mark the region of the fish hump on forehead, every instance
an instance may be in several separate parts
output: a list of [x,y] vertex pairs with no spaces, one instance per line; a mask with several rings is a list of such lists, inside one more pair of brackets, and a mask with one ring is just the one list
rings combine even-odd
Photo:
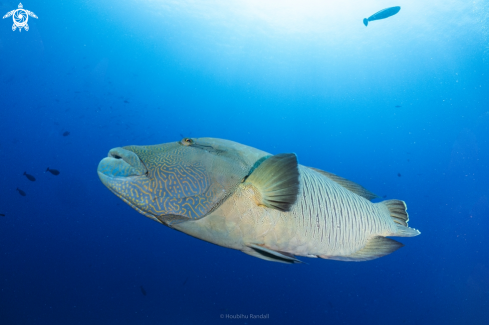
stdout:
[[192,141],[190,145],[192,147],[199,148],[220,156],[226,157],[241,163],[248,167],[253,166],[256,161],[265,156],[269,155],[268,153],[233,141],[216,138],[207,138],[184,138],[182,141],[187,139]]

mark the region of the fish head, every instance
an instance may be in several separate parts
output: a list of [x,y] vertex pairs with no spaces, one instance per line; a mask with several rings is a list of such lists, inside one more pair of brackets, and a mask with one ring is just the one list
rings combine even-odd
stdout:
[[173,224],[202,218],[215,209],[230,196],[250,172],[256,163],[268,155],[260,150],[227,140],[211,138],[185,138],[180,141],[158,145],[140,146],[130,146],[115,148],[109,151],[108,157],[101,160],[98,167],[98,174],[103,184],[124,201],[139,212],[152,219],[169,226]]

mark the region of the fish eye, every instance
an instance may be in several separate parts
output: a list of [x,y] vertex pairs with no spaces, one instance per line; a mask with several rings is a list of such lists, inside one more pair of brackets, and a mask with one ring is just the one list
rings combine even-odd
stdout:
[[182,140],[182,144],[186,146],[190,146],[189,145],[193,144],[193,140],[189,138],[185,138]]

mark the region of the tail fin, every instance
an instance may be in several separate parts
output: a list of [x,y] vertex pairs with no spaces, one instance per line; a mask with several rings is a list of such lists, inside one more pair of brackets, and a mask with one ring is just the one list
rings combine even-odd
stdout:
[[365,18],[363,20],[364,25],[367,26],[368,26],[368,20],[369,19]]
[[389,211],[391,216],[396,223],[402,225],[406,227],[408,226],[409,217],[407,211],[407,207],[404,201],[398,200],[387,200],[382,202],[386,205]]
[[49,171],[49,167],[48,167],[45,172]]
[[420,233],[419,231],[413,228],[408,227],[409,216],[407,212],[407,207],[404,201],[398,200],[387,200],[382,202],[388,209],[391,217],[396,224],[397,228],[397,232],[391,236],[407,237],[411,237],[419,235]]

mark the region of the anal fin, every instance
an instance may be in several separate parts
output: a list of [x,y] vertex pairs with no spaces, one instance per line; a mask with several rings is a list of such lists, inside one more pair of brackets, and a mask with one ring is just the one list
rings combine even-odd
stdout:
[[288,264],[303,263],[303,262],[299,260],[292,255],[284,252],[280,252],[264,247],[254,244],[246,245],[250,248],[247,250],[243,250],[243,252],[249,255],[262,259],[269,261],[284,263]]
[[354,253],[348,256],[320,256],[318,257],[329,259],[343,261],[354,261],[358,262],[371,260],[382,257],[391,253],[404,246],[403,244],[392,239],[384,237],[378,236],[369,239],[365,247]]

